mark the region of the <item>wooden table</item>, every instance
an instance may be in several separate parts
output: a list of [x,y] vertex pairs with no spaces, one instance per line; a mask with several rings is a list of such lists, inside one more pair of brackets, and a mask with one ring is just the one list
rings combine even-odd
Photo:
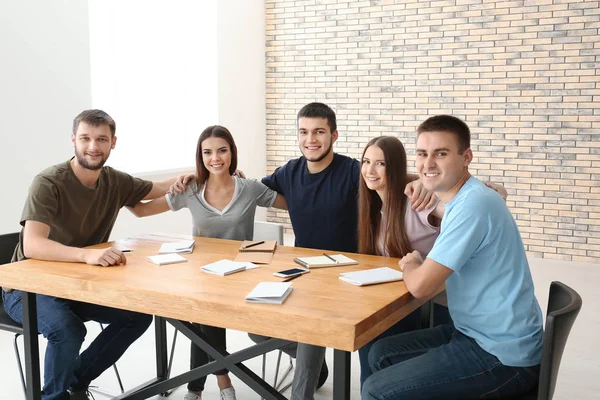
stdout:
[[[416,300],[408,293],[403,281],[365,287],[358,287],[339,280],[339,273],[385,266],[397,269],[398,259],[383,257],[343,253],[358,261],[360,265],[315,269],[293,281],[293,291],[282,305],[247,303],[243,298],[261,281],[282,281],[273,272],[296,267],[293,257],[323,255],[319,250],[278,246],[271,264],[223,277],[202,272],[200,266],[225,258],[234,259],[241,242],[197,237],[194,252],[183,256],[189,260],[185,263],[159,266],[146,261],[147,256],[157,254],[160,243],[182,240],[190,236],[167,234],[148,234],[115,242],[115,247],[133,249],[127,256],[127,265],[107,268],[81,264],[29,260],[0,266],[0,286],[24,290],[23,299],[28,392],[27,400],[39,399],[40,388],[38,362],[37,325],[34,293],[42,294],[150,314],[157,316],[157,378],[117,398],[120,399],[144,399],[225,367],[267,399],[283,399],[283,397],[240,362],[294,341],[334,348],[334,399],[350,399],[350,352],[357,350],[423,304],[426,299]],[[216,361],[166,381],[166,332],[165,319],[213,356]],[[189,321],[259,334],[277,338],[230,355],[222,349],[214,349],[190,323],[180,321]],[[110,244],[92,246],[100,249]]]

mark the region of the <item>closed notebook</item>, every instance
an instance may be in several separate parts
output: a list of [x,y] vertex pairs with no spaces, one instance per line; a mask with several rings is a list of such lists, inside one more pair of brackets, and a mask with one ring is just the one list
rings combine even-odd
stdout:
[[147,257],[148,260],[153,263],[159,265],[165,265],[184,262],[187,262],[187,259],[183,257],[178,254],[162,254],[164,255],[159,255],[151,256]]
[[159,250],[159,254],[177,253],[186,254],[192,253],[195,244],[195,240],[186,240],[178,242],[163,243]]
[[358,262],[348,257],[341,254],[336,254],[334,255],[328,255],[335,260],[332,260],[325,256],[301,257],[294,258],[294,262],[308,268],[330,267],[341,266],[354,265],[358,264]]
[[231,260],[224,259],[201,267],[201,270],[208,273],[225,276],[238,272],[258,267],[251,263],[230,261]]
[[252,244],[260,242],[258,241],[249,241],[245,240],[240,247],[238,254],[234,260],[240,262],[250,262],[260,264],[270,264],[277,245],[277,241],[265,241],[257,245],[251,246]]
[[403,279],[403,273],[388,267],[382,267],[378,268],[352,272],[342,273],[339,279],[358,286],[363,286],[376,284],[390,282],[399,281]]
[[292,291],[292,283],[280,282],[260,282],[244,299],[249,302],[275,304],[282,304]]

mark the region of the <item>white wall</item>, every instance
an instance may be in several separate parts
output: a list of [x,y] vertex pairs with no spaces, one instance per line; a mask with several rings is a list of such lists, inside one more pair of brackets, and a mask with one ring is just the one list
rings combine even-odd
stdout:
[[87,1],[0,1],[0,173],[2,189],[2,201],[0,209],[0,234],[20,229],[19,221],[24,201],[32,178],[43,169],[51,165],[67,160],[73,153],[70,137],[73,118],[82,110],[91,106]]
[[[82,110],[91,107],[88,7],[86,1],[55,1],[51,2],[26,0],[17,2],[0,2],[0,107],[0,169],[4,195],[0,209],[0,233],[18,230],[19,217],[33,176],[45,168],[68,159],[73,153],[70,141],[72,119]],[[264,42],[264,6],[262,2],[249,1],[219,0],[218,8],[219,123],[229,128],[235,137],[239,152],[239,167],[250,177],[262,178],[266,170]],[[191,233],[191,222],[186,210],[138,220],[124,209],[112,233],[114,238],[152,231],[176,232]],[[155,171],[140,176],[146,179],[158,180],[182,171]],[[260,208],[256,218],[264,219],[265,213]]]
[[[219,124],[228,127],[235,139],[238,150],[238,168],[242,169],[247,176],[260,179],[266,174],[265,65],[264,51],[265,41],[265,10],[261,1],[218,0],[218,98]],[[191,233],[191,218],[188,211],[171,212],[138,220],[126,210],[122,210],[113,231],[112,238],[120,238],[146,232],[168,232]],[[155,180],[163,179],[182,171],[178,170],[138,175],[146,179]],[[255,218],[262,220],[266,220],[266,210],[259,207]]]

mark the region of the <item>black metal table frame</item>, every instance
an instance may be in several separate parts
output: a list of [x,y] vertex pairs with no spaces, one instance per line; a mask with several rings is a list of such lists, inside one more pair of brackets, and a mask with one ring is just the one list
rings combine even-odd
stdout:
[[[165,392],[183,384],[221,369],[225,368],[235,375],[243,382],[263,398],[269,400],[282,400],[287,399],[248,368],[241,363],[244,361],[288,345],[289,341],[273,338],[231,354],[223,349],[217,349],[207,342],[206,336],[194,327],[191,323],[167,318],[155,317],[156,355],[157,377],[150,380],[114,398],[114,400],[142,400]],[[39,346],[38,339],[36,298],[34,293],[22,292],[26,378],[27,386],[26,400],[41,400],[41,383],[39,363]],[[167,378],[167,345],[166,322],[168,322],[186,336],[195,344],[207,352],[215,360],[209,363],[172,378]],[[351,352],[334,349],[333,400],[350,400],[350,370]]]

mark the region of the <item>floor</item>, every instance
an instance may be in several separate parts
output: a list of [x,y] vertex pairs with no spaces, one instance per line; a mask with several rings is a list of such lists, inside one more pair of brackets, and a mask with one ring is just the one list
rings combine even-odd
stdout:
[[[558,280],[572,287],[579,292],[583,299],[584,305],[571,333],[563,358],[554,400],[589,400],[598,398],[600,370],[600,341],[596,341],[600,332],[600,308],[592,293],[598,294],[598,285],[600,281],[600,265],[559,261],[543,259],[529,259],[536,288],[536,294],[543,310],[546,306],[550,281]],[[154,341],[152,327],[144,336],[133,345],[118,364],[125,387],[132,387],[151,378],[154,367]],[[0,331],[0,347],[3,359],[0,369],[0,386],[3,392],[2,399],[22,399],[23,395],[15,362],[12,351],[12,335]],[[175,373],[186,371],[188,367],[189,343],[187,339],[178,340],[174,365]],[[230,351],[241,349],[251,343],[244,332],[228,331],[228,342]],[[94,383],[111,393],[116,394],[118,388],[114,374],[109,369]],[[352,359],[352,399],[360,399],[359,390],[358,359],[356,352]],[[258,399],[259,396],[233,377],[238,399]],[[203,400],[215,400],[219,398],[215,378],[211,376],[208,380]],[[315,400],[332,399],[332,380],[331,375],[326,384],[316,393]],[[274,373],[276,352],[271,352],[268,357],[267,376],[271,381]],[[257,372],[261,371],[261,361],[259,357],[247,362],[247,366]],[[182,387],[173,393],[168,399],[182,400],[186,389]],[[94,338],[99,329],[94,323],[88,323],[89,338]],[[332,351],[328,350],[327,356],[328,364],[332,365]],[[96,399],[109,398],[96,393]],[[42,351],[45,344],[41,341]],[[283,362],[289,362],[286,356]],[[153,399],[163,398],[158,396]]]

